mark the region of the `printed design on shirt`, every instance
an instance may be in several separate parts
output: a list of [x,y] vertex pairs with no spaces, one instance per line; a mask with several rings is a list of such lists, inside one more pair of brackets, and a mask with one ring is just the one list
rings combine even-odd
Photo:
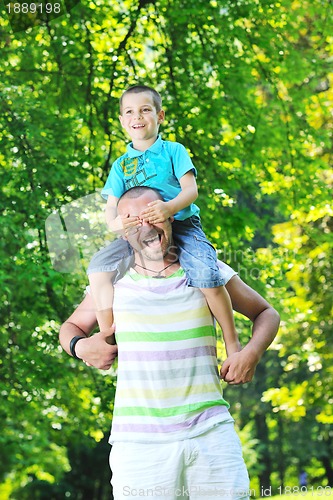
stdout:
[[147,165],[144,161],[143,155],[132,160],[136,160],[136,168],[132,174],[126,173],[124,170],[124,179],[126,190],[130,189],[130,188],[139,186],[144,185],[149,185],[149,180],[157,176],[156,170],[152,166],[150,162]]
[[134,175],[137,169],[138,165],[138,158],[136,157],[134,158],[124,158],[120,163],[120,167],[122,168],[125,177]]

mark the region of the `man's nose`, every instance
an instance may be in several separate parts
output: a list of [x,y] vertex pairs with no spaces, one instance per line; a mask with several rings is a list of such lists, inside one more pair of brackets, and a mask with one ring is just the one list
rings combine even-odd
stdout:
[[147,221],[148,220],[141,219],[142,227],[152,227],[152,224]]

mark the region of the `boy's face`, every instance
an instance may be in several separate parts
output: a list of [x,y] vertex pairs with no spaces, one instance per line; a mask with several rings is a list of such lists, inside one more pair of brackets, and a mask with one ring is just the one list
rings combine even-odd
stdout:
[[141,93],[129,93],[124,95],[122,102],[122,107],[121,114],[119,117],[122,127],[126,130],[132,140],[134,148],[140,150],[148,149],[155,141],[157,137],[160,123],[162,123],[165,115],[163,110],[157,112],[150,92],[143,92]]

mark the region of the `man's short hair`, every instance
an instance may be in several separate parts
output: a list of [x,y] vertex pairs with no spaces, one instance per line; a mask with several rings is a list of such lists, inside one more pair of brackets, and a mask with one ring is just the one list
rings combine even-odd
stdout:
[[124,92],[120,98],[119,105],[120,103],[120,113],[122,113],[122,105],[123,99],[126,94],[133,93],[139,93],[148,92],[151,94],[153,101],[155,107],[157,112],[161,111],[162,107],[162,99],[160,95],[155,89],[145,85],[136,85],[129,88]]
[[157,189],[146,186],[138,186],[131,188],[123,193],[118,200],[117,205],[118,205],[121,200],[126,199],[133,199],[138,198],[144,194],[146,192],[153,192],[157,195],[159,199],[163,201],[163,198],[161,194]]

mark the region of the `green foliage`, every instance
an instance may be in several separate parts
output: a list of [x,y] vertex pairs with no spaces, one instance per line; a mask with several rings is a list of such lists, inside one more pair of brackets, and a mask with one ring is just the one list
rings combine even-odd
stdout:
[[[331,192],[333,73],[332,4],[326,1],[208,0],[156,0],[92,2],[84,0],[65,15],[23,32],[13,34],[5,12],[0,22],[1,65],[0,102],[1,233],[1,367],[2,423],[0,462],[1,497],[26,498],[61,497],[71,484],[77,486],[77,495],[90,488],[90,498],[108,498],[108,492],[97,493],[100,477],[81,487],[74,479],[87,455],[99,455],[99,444],[111,421],[115,381],[113,373],[103,373],[86,367],[67,357],[58,346],[58,327],[81,299],[85,286],[84,260],[62,274],[51,264],[45,222],[56,210],[69,210],[74,200],[84,200],[104,184],[111,161],[124,151],[124,137],[118,121],[118,99],[125,88],[138,81],[155,86],[163,95],[167,119],[162,131],[163,138],[181,141],[189,150],[198,169],[199,199],[204,227],[223,259],[236,268],[242,278],[261,293],[279,310],[283,321],[277,341],[262,361],[253,384],[225,390],[243,438],[251,475],[258,484],[295,482],[300,465],[306,468],[314,483],[332,484],[332,377],[332,221]],[[250,335],[249,322],[236,318],[243,341]]]

